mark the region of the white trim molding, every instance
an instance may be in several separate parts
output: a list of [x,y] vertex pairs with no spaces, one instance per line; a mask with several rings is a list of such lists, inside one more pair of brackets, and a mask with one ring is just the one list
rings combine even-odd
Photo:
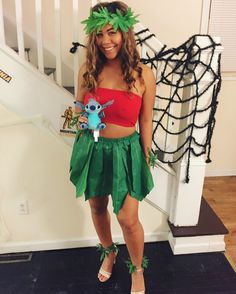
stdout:
[[205,176],[208,177],[224,176],[236,176],[236,169],[230,169],[232,170],[228,169],[230,170],[217,170],[207,171]]
[[[91,247],[95,246],[98,242],[97,237],[92,236],[89,238],[79,238],[47,240],[37,240],[17,242],[8,242],[0,244],[0,254],[26,252],[34,251],[53,250],[67,249],[74,248]],[[152,242],[167,241],[169,232],[165,231],[160,231],[158,232],[145,234],[145,242]],[[118,235],[113,237],[114,242],[118,242],[120,244],[125,244],[124,240],[122,235]]]
[[174,255],[185,254],[199,253],[208,252],[220,252],[225,251],[225,248],[224,235],[208,235],[204,236],[184,237],[173,237],[173,236],[171,232],[169,234],[169,238],[168,238],[170,246]]

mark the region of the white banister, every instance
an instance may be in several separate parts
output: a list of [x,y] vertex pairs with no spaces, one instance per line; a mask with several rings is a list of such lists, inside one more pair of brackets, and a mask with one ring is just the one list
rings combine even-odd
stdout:
[[147,46],[144,44],[141,48],[141,58],[147,58]]
[[58,84],[58,85],[62,86],[62,78],[61,59],[61,26],[60,7],[60,0],[54,0],[55,19],[55,38],[56,56],[56,81]]
[[[74,42],[79,42],[79,7],[78,0],[73,0],[73,38]],[[74,93],[75,97],[77,96],[78,80],[79,62],[79,57],[78,53],[76,53],[75,53],[73,57],[74,67]],[[78,52],[78,50],[76,51]]]
[[20,0],[15,0],[15,7],[16,19],[17,37],[18,44],[19,56],[23,59],[25,59],[24,40],[23,27],[22,4],[22,1]]
[[[146,40],[145,42],[146,46],[150,48],[154,53],[158,52],[162,49],[163,45],[155,36],[150,37],[152,38]],[[137,33],[146,29],[141,23],[138,23],[134,25],[134,32]],[[146,39],[151,33],[148,31],[147,31],[140,34],[140,38],[142,39]]]
[[37,46],[38,64],[38,68],[41,73],[44,73],[44,65],[43,54],[43,50],[42,31],[42,0],[35,0],[35,4],[36,20],[36,28],[37,42]]
[[5,43],[5,37],[4,22],[3,9],[3,5],[2,0],[0,0],[0,43],[4,45],[5,45],[6,41]]

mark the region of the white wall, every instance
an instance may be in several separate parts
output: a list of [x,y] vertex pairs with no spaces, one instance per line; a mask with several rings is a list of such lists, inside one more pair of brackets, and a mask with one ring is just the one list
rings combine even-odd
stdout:
[[186,41],[190,37],[194,34],[199,33],[201,16],[201,10],[202,0],[183,0],[179,1],[167,0],[163,1],[159,0],[145,0],[147,1],[139,0],[126,0],[125,2],[134,10],[136,14],[140,14],[139,18],[142,24],[150,29],[150,31],[156,35],[161,42],[169,47],[175,47]]

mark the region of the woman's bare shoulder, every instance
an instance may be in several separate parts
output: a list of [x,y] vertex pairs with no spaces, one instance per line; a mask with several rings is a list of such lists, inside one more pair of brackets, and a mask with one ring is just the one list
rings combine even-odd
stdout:
[[140,62],[139,65],[142,69],[142,75],[145,80],[145,76],[146,77],[150,78],[150,76],[154,77],[154,74],[151,68],[148,66]]
[[142,69],[142,77],[144,82],[145,88],[145,92],[148,87],[153,87],[151,88],[155,87],[155,83],[156,83],[154,74],[152,69],[148,66],[142,63],[139,64],[139,65]]

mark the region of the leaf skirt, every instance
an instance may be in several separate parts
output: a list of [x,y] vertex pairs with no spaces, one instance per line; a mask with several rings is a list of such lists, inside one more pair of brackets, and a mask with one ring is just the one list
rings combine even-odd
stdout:
[[152,189],[154,185],[151,173],[145,158],[140,142],[139,134],[135,132],[131,135],[126,137],[113,139],[101,137],[98,138],[98,142],[94,142],[93,135],[88,129],[84,131],[78,131],[74,142],[70,164],[70,179],[76,188],[76,198],[85,194],[85,201],[95,196],[105,197],[111,194],[114,214],[115,212],[117,215],[123,204],[128,193],[133,197],[140,201],[147,196]]

